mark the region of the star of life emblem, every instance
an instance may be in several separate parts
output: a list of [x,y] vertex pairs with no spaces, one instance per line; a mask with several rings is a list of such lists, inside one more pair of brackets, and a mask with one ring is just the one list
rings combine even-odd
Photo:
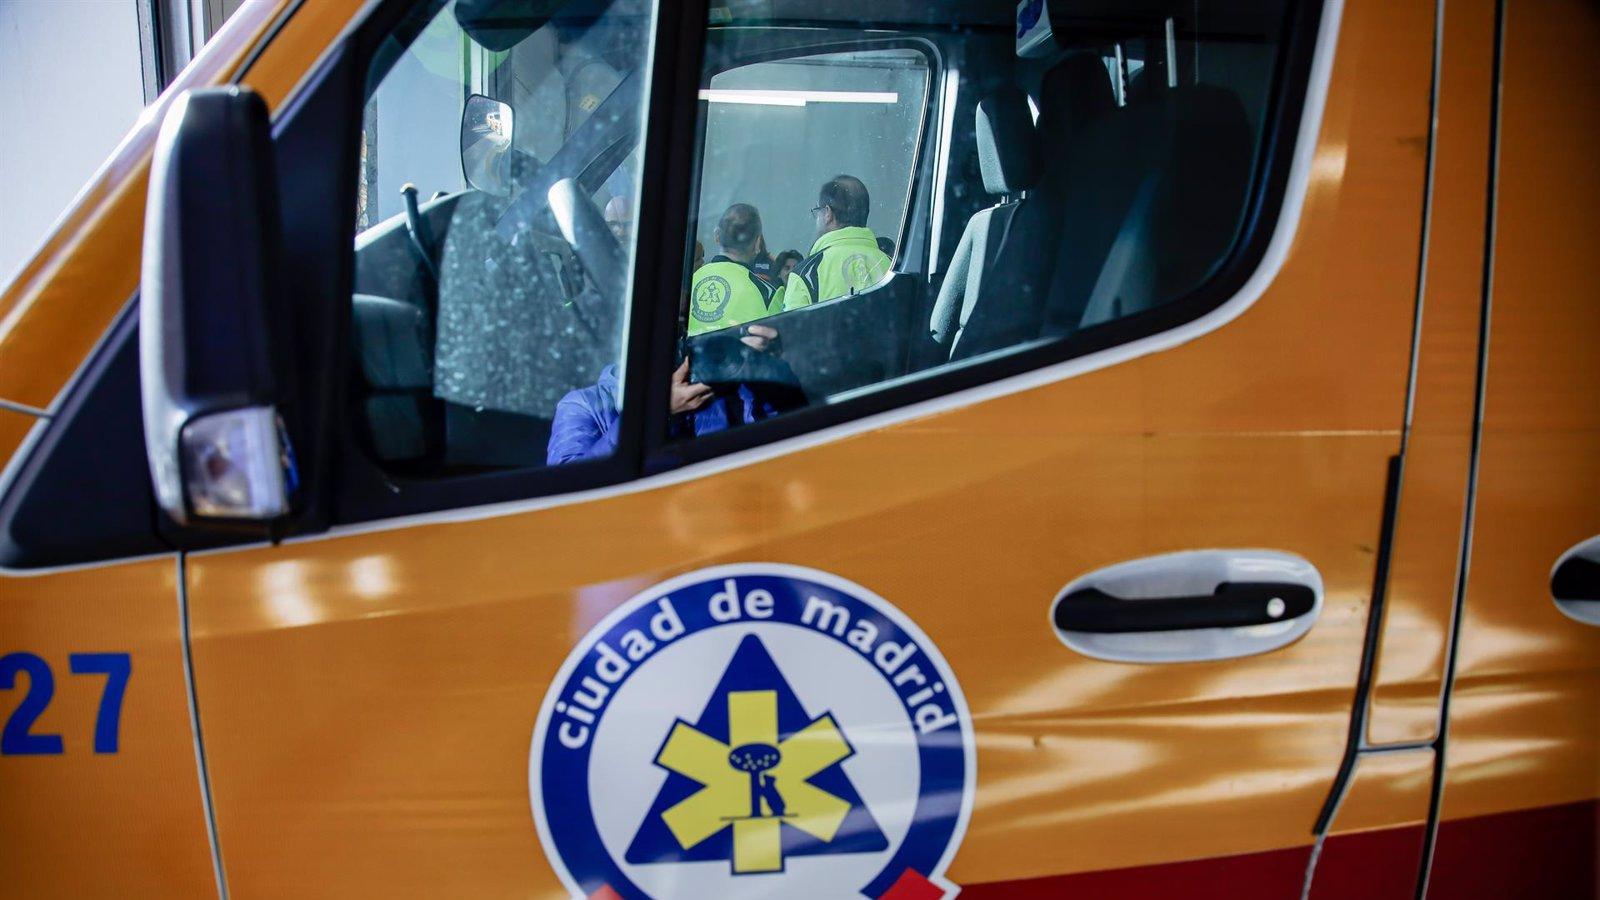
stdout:
[[952,896],[956,888],[942,877],[966,827],[975,779],[971,724],[959,687],[937,649],[902,613],[864,589],[821,572],[777,565],[744,565],[695,573],[648,590],[619,607],[580,641],[544,700],[530,757],[530,794],[546,856],[575,897],[843,897]]

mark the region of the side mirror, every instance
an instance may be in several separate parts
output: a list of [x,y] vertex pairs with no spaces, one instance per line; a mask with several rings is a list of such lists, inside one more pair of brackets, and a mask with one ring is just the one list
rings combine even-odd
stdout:
[[461,119],[459,143],[463,176],[470,187],[491,195],[506,197],[512,194],[512,181],[514,112],[508,104],[480,94],[473,94],[466,101]]
[[246,89],[231,87],[189,91],[177,98],[163,121],[152,162],[144,237],[140,316],[140,371],[146,451],[158,503],[180,525],[211,519],[267,523],[289,513],[297,474],[281,413],[287,386],[277,333],[287,319],[279,276],[282,265],[280,220],[268,114],[261,97]]

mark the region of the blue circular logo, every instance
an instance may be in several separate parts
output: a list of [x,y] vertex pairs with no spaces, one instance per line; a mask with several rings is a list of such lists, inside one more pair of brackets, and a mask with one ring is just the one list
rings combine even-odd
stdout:
[[530,793],[541,840],[552,865],[573,895],[633,898],[700,897],[949,896],[956,890],[943,876],[966,828],[976,779],[971,720],[954,674],[925,634],[893,606],[860,586],[819,571],[764,563],[699,571],[652,588],[625,603],[590,631],[567,659],[540,709],[530,757]]

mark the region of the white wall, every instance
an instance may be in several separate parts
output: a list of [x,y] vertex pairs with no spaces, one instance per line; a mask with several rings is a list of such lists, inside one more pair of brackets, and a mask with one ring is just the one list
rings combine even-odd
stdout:
[[0,287],[9,282],[41,242],[52,225],[137,118],[143,106],[139,36],[135,0],[0,0],[0,199]]
[[461,75],[464,38],[451,15],[438,15],[382,80],[373,101],[377,120],[370,134],[375,142],[373,168],[376,180],[369,198],[369,223],[374,225],[404,210],[401,188],[405,183],[414,183],[423,201],[439,190],[454,192],[466,187],[462,173],[459,128],[463,98]]

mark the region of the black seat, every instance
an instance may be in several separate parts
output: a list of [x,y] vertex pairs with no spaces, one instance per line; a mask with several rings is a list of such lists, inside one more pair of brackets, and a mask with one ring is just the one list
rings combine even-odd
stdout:
[[507,241],[496,226],[509,208],[503,200],[472,192],[460,200],[441,251],[439,300],[434,341],[433,395],[440,403],[443,422],[443,464],[456,467],[543,466],[554,408],[567,392],[593,384],[603,368],[620,357],[622,307],[607,301],[592,288],[564,239],[531,227]]
[[[1187,84],[1179,87],[1149,86],[1124,107],[1074,117],[1072,130],[1045,134],[1046,115],[1041,115],[1041,134],[1050,161],[1014,218],[1010,243],[1003,248],[972,309],[950,358],[969,357],[1044,339],[1058,339],[1083,329],[1142,312],[1190,293],[1227,257],[1242,220],[1254,156],[1252,130],[1242,104],[1232,90],[1210,85]],[[1102,63],[1090,56],[1097,83],[1109,88]],[[1080,65],[1080,78],[1090,78],[1090,68]],[[1090,95],[1072,94],[1074,102]]]
[[[969,224],[961,245],[978,242],[975,226],[983,231],[985,253],[968,264],[977,270],[960,279],[953,260],[930,326],[947,359],[962,359],[1037,338],[1056,261],[1055,254],[1064,216],[1075,215],[1067,200],[1077,176],[1071,150],[1088,139],[1091,128],[1115,109],[1109,75],[1098,55],[1077,52],[1046,73],[1040,90],[1040,114],[1036,129],[1016,125],[1019,108],[1024,125],[1030,121],[1021,91],[1001,92],[979,104],[979,152],[1001,163],[1021,155],[1006,145],[1027,141],[1037,148],[1038,168],[1021,200],[979,213]],[[992,192],[997,185],[989,185],[989,167],[985,167],[985,184]],[[995,215],[1009,207],[1004,219],[997,221]],[[984,154],[984,141],[994,145]],[[959,312],[951,322],[951,309]],[[960,300],[946,299],[947,292]]]
[[1233,91],[1214,86],[1192,84],[1170,89],[1158,88],[1135,100],[1097,131],[1076,164],[1087,175],[1067,197],[1072,211],[1061,232],[1041,337],[1055,338],[1152,309],[1191,293],[1226,258],[1241,224],[1253,161],[1253,135],[1243,105]]
[[352,301],[352,323],[360,365],[369,390],[362,400],[374,451],[380,460],[395,461],[419,458],[437,451],[438,437],[433,426],[433,331],[429,312],[416,303],[358,292]]
[[929,329],[934,341],[948,354],[956,345],[980,293],[985,275],[991,270],[1004,244],[1016,213],[1022,203],[1021,193],[1032,186],[1039,171],[1039,151],[1025,91],[1010,85],[981,100],[976,109],[976,142],[983,184],[988,193],[1001,196],[1003,202],[975,213],[967,223],[949,264],[930,318]]

